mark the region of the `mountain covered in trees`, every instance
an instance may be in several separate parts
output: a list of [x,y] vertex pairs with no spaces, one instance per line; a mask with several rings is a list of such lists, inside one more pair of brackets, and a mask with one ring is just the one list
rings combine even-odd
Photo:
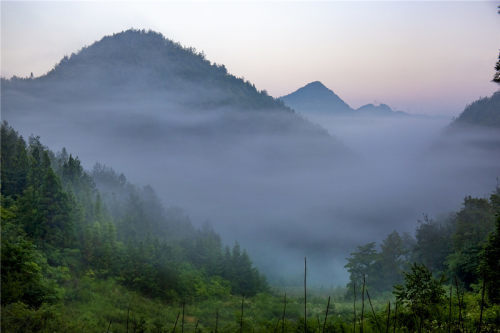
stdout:
[[89,173],[83,169],[79,160],[64,150],[56,154],[45,147],[37,137],[31,137],[27,142],[10,126],[3,122],[1,129],[1,192],[2,268],[1,272],[2,292],[2,324],[9,305],[15,304],[33,308],[62,301],[65,289],[69,293],[85,275],[98,279],[113,279],[127,288],[149,297],[170,301],[205,299],[209,297],[233,294],[250,296],[267,289],[266,281],[253,265],[248,255],[237,243],[231,248],[223,245],[217,233],[208,224],[200,229],[193,227],[187,215],[177,208],[164,208],[151,186],[139,187],[128,182],[124,175],[98,163]]
[[314,81],[285,96],[280,98],[286,105],[297,111],[305,114],[313,112],[316,113],[323,113],[327,115],[358,116],[377,117],[382,116],[403,116],[408,114],[400,111],[395,111],[385,104],[376,105],[372,104],[366,104],[357,109],[352,108],[331,90],[326,87],[319,81]]
[[[202,53],[169,40],[160,34],[150,31],[127,30],[104,38],[64,58],[45,75],[35,78],[20,78],[2,79],[2,110],[5,118],[15,125],[22,118],[42,114],[48,121],[63,117],[67,122],[82,114],[89,122],[103,119],[95,119],[104,113],[119,126],[125,127],[124,118],[134,117],[143,126],[149,126],[165,119],[165,115],[180,112],[194,114],[198,110],[206,115],[220,115],[221,119],[207,124],[186,126],[185,130],[197,131],[199,135],[212,135],[230,131],[230,134],[252,132],[288,134],[298,131],[312,136],[325,137],[326,132],[299,117],[279,100],[268,95],[266,91],[258,91],[253,84],[228,73],[224,65],[212,64]],[[174,124],[164,124],[172,132]],[[110,109],[119,109],[118,114],[112,114]]]
[[500,91],[496,91],[492,96],[481,98],[467,106],[457,119],[453,122],[452,127],[477,127],[477,126],[489,128],[500,128]]

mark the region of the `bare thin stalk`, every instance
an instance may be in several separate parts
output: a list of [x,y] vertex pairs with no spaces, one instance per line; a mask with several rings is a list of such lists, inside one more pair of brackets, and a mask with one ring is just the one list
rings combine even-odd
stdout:
[[325,331],[326,324],[329,310],[330,302],[330,297],[329,295],[326,309],[325,319],[324,320],[322,331],[322,333],[326,332]]
[[243,328],[243,319],[244,303],[244,296],[242,296],[241,308],[240,325],[240,333],[242,332]]
[[360,329],[360,333],[363,333],[364,323],[363,324],[364,318],[364,302],[365,286],[366,282],[365,279],[365,275],[363,275],[363,279],[362,294],[362,305],[361,314]]
[[127,311],[126,329],[126,333],[128,333],[129,327],[129,321],[130,307],[130,303],[129,303]]
[[217,308],[216,313],[215,327],[215,331],[213,332],[217,333],[218,331],[218,321],[219,313]]
[[389,333],[390,325],[390,320],[391,308],[391,304],[389,300],[388,305],[388,309],[386,323],[386,333]]
[[183,302],[182,305],[182,313],[181,328],[181,332],[184,333],[184,326],[185,310],[185,302]]
[[173,330],[172,328],[172,333],[173,333],[175,332],[178,321],[180,314],[180,312],[178,312],[174,325]]
[[366,289],[366,293],[368,297],[370,308],[371,306],[372,313],[374,317],[377,327],[380,333],[381,331],[381,329],[376,315],[372,304],[371,299],[369,294],[368,289]]
[[286,297],[286,293],[285,291],[284,298],[284,304],[282,316],[282,333],[286,332],[285,331],[285,315],[287,302]]
[[110,328],[112,321],[111,319],[109,322],[109,324],[107,329],[107,333],[109,333]]
[[396,333],[397,325],[397,320],[398,308],[398,304],[396,299],[395,305],[395,309],[394,324],[393,333]]
[[478,327],[477,332],[479,333],[481,332],[482,322],[483,312],[485,296],[485,278],[483,277],[482,289],[481,302],[480,315]]
[[304,258],[304,333],[307,333],[307,282],[307,261],[305,256]]
[[199,324],[199,320],[197,320],[194,331],[194,333],[197,333],[197,331]]
[[454,278],[457,292],[458,304],[459,310],[458,327],[460,327],[462,323],[462,306],[460,296],[460,292],[457,279],[456,276]]
[[354,293],[353,310],[354,315],[353,324],[353,333],[357,332],[356,331],[356,323],[357,319],[356,310],[356,285],[354,281],[353,282],[353,295]]
[[449,308],[448,325],[448,333],[451,333],[451,329],[452,313],[452,284],[450,284],[449,301]]

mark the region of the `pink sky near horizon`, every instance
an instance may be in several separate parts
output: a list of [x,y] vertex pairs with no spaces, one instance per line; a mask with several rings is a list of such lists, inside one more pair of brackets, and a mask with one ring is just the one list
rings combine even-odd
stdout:
[[175,2],[3,2],[1,4],[1,73],[3,77],[17,76],[42,75],[52,68],[61,58],[107,35],[130,28],[151,29],[162,33],[168,38],[204,52],[209,60],[226,66],[231,73],[249,80],[276,97],[287,94],[312,81],[321,81],[354,108],[369,103],[385,103],[396,109],[412,113],[458,115],[467,104],[480,97],[490,95],[500,87],[491,81],[500,46],[500,17],[497,13],[498,1],[476,2],[357,2]]

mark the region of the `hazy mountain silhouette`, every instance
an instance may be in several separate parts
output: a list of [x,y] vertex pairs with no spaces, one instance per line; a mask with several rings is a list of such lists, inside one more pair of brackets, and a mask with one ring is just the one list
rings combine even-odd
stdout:
[[315,81],[308,84],[292,93],[280,98],[284,103],[299,112],[320,112],[343,113],[350,112],[352,111],[351,107],[332,91],[325,86],[319,81]]
[[[192,116],[199,110],[202,116],[217,115],[218,119],[189,125],[184,122],[181,132],[196,135],[208,135],[234,133],[259,133],[296,135],[300,133],[312,136],[326,137],[328,132],[297,115],[280,101],[270,96],[264,91],[258,91],[253,84],[228,73],[224,66],[210,63],[203,55],[192,48],[187,48],[169,40],[159,33],[129,30],[102,39],[61,60],[51,71],[41,77],[26,79],[20,78],[2,79],[2,111],[5,119],[12,121],[20,117],[39,116],[43,114],[46,122],[52,121],[51,116],[56,116],[58,122],[62,117],[69,121],[85,113],[84,122],[90,122],[94,119],[100,123],[105,115],[114,121],[115,128],[123,125],[127,131],[142,124],[148,127],[147,134],[152,134],[151,130],[163,131],[161,124],[155,118],[170,115],[182,116],[182,111]],[[164,125],[172,131],[175,124],[167,121]],[[218,113],[208,113],[209,109]]]
[[400,111],[396,111],[392,109],[392,108],[385,104],[373,105],[375,104],[366,104],[355,110],[355,113],[359,115],[374,116],[408,116],[408,114],[404,112]]
[[357,109],[353,109],[337,95],[333,91],[329,89],[319,81],[315,81],[308,84],[292,93],[280,98],[286,105],[299,112],[306,113],[314,112],[317,113],[323,113],[331,115],[354,116],[398,116],[407,115],[406,113],[392,110],[387,104],[381,104],[377,106],[372,104],[367,104]]
[[228,73],[225,66],[210,63],[203,54],[167,39],[160,33],[132,30],[110,35],[71,55],[65,57],[47,74],[35,79],[20,79],[2,80],[4,93],[9,93],[12,89],[35,94],[58,93],[57,100],[74,99],[82,96],[94,99],[101,97],[107,98],[110,93],[135,93],[147,91],[169,92],[179,97],[188,93],[196,93],[195,98],[184,99],[183,102],[199,104],[206,103],[203,107],[235,106],[254,109],[266,108],[288,111],[280,102],[269,96],[263,91],[257,91],[254,85]]

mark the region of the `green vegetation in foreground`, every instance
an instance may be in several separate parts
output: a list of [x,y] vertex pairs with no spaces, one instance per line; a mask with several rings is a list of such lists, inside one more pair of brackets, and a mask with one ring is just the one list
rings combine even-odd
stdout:
[[[163,208],[151,187],[139,188],[127,182],[126,177],[98,164],[91,173],[84,172],[78,160],[65,152],[54,154],[42,145],[38,138],[30,138],[29,145],[5,122],[1,128],[1,174],[2,272],[1,324],[3,332],[180,332],[342,332],[352,331],[369,332],[411,332],[415,331],[454,332],[495,332],[500,328],[500,189],[488,199],[467,197],[461,210],[447,218],[437,220],[425,219],[416,229],[416,238],[392,232],[382,243],[379,251],[375,243],[362,245],[349,257],[346,267],[350,274],[350,281],[345,290],[308,290],[307,321],[305,323],[303,290],[289,290],[285,300],[284,292],[270,289],[245,252],[236,244],[231,248],[223,246],[218,235],[207,226],[198,231],[181,211]],[[328,318],[325,320],[329,296]]]

